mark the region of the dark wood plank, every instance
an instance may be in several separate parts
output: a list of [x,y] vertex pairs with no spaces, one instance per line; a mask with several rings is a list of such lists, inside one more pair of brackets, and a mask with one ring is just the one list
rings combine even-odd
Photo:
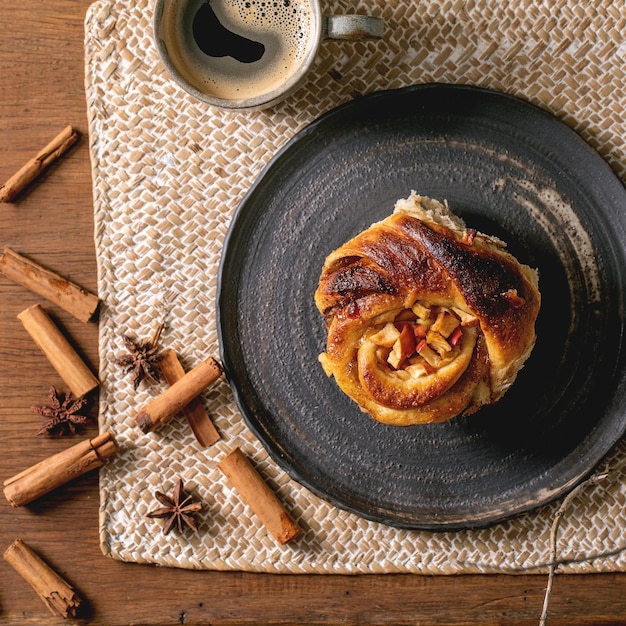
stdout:
[[[379,576],[284,576],[229,572],[197,572],[120,563],[104,557],[99,549],[97,474],[88,475],[41,499],[28,508],[12,509],[3,497],[0,502],[0,550],[4,551],[15,538],[22,537],[72,583],[88,601],[90,624],[292,624],[494,624],[538,624],[546,581],[546,576],[479,576],[433,577],[397,575]],[[0,3],[0,23],[4,24],[0,45],[0,179],[5,180],[68,123],[87,133],[83,75],[83,22],[89,0],[23,0]],[[90,167],[86,137],[14,204],[0,206],[0,247],[9,246],[95,292],[96,284]],[[22,328],[15,315],[40,299],[0,275],[0,477],[5,480],[23,468],[63,448],[67,442],[33,436],[40,422],[29,405],[45,403],[49,385],[62,383]],[[557,576],[551,603],[550,624],[579,625],[626,623],[626,574]],[[0,624],[58,623],[23,580],[1,559],[0,564]],[[97,325],[81,323],[55,308],[54,315],[94,369],[98,366]]]

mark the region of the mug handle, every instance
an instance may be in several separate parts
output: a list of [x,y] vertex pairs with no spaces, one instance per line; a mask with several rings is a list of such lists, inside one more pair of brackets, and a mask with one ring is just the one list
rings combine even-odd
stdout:
[[359,40],[378,39],[382,38],[384,30],[384,20],[381,18],[363,15],[336,15],[323,17],[322,32],[323,39],[348,40]]

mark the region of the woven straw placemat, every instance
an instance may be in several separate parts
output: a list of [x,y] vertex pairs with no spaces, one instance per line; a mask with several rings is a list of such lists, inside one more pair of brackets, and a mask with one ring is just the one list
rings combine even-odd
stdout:
[[[218,351],[215,315],[216,276],[222,243],[235,208],[268,160],[300,129],[329,109],[367,92],[429,82],[465,83],[495,89],[523,97],[559,115],[600,152],[623,179],[626,168],[626,101],[624,93],[626,58],[626,6],[622,0],[567,1],[513,0],[506,2],[443,0],[330,0],[322,3],[326,13],[364,12],[385,17],[385,40],[377,42],[325,42],[307,84],[288,100],[268,111],[243,114],[216,110],[194,101],[167,77],[152,43],[152,2],[148,0],[100,0],[91,6],[86,17],[86,83],[95,206],[95,235],[102,305],[100,323],[100,427],[114,432],[121,452],[101,470],[101,542],[104,553],[116,559],[188,568],[303,573],[375,573],[394,572],[440,574],[494,572],[544,571],[549,559],[550,528],[558,502],[487,529],[440,533],[400,530],[366,520],[332,506],[310,493],[278,468],[245,425],[225,381],[201,396],[223,439],[203,450],[183,419],[175,419],[153,434],[143,435],[133,423],[137,410],[163,390],[163,385],[142,383],[137,391],[113,358],[125,352],[122,334],[149,339],[159,321],[166,321],[160,344],[175,349],[187,369]],[[570,505],[560,525],[559,551],[565,572],[625,571],[626,482],[623,470],[607,482],[586,488]],[[303,538],[287,546],[279,546],[225,480],[215,462],[236,445],[243,449],[304,529]],[[145,517],[157,505],[154,490],[170,491],[180,476],[195,499],[204,502],[198,533],[162,533],[162,521]],[[609,460],[616,462],[626,454],[622,443]]]

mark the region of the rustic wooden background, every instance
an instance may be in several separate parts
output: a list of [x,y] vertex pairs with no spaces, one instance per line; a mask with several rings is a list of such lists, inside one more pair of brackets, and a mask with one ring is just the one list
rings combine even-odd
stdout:
[[[115,562],[101,555],[98,538],[98,474],[92,473],[21,509],[13,509],[3,497],[0,502],[0,550],[4,551],[18,536],[36,550],[74,586],[89,604],[85,621],[96,624],[424,624],[538,624],[547,578],[539,575],[429,577],[404,575],[340,576],[275,575],[187,571]],[[13,204],[0,205],[0,247],[10,247],[88,289],[96,291],[96,265],[93,238],[92,200],[83,73],[83,20],[90,0],[24,0],[0,3],[0,176],[3,182],[69,123],[83,133],[80,143]],[[41,420],[29,407],[34,404],[46,404],[49,386],[64,386],[17,320],[17,313],[42,299],[0,275],[0,477],[4,480],[28,466],[66,447],[67,441],[34,436]],[[557,576],[550,603],[549,625],[626,624],[626,574]],[[0,563],[0,624],[58,623],[31,589],[3,559]],[[54,306],[48,309],[95,371],[98,363],[97,324],[83,324]],[[85,432],[94,435],[95,425]]]

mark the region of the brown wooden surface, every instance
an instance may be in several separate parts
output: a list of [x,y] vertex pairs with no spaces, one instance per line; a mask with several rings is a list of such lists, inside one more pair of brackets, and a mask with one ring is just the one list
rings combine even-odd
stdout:
[[[345,624],[538,624],[546,582],[546,576],[485,576],[429,577],[403,575],[373,576],[308,576],[184,571],[116,562],[101,555],[98,538],[98,478],[94,472],[22,509],[12,509],[3,497],[0,502],[0,549],[2,553],[15,538],[22,538],[79,590],[89,604],[88,622],[96,624],[252,624],[256,623]],[[83,74],[83,20],[89,0],[4,0],[0,5],[0,181],[6,179],[69,123],[84,133],[78,145],[14,204],[0,206],[0,248],[8,246],[90,290],[96,290],[96,264],[93,241],[92,201]],[[49,385],[65,386],[16,319],[17,313],[42,299],[0,275],[0,476],[2,480],[66,446],[68,441],[34,437],[41,420],[29,408],[31,404],[46,404]],[[557,576],[552,596],[549,624],[626,624],[626,574]],[[0,624],[58,623],[28,585],[0,559]],[[48,309],[95,371],[98,363],[97,325],[79,322],[56,307]],[[95,426],[85,432],[94,435]]]

